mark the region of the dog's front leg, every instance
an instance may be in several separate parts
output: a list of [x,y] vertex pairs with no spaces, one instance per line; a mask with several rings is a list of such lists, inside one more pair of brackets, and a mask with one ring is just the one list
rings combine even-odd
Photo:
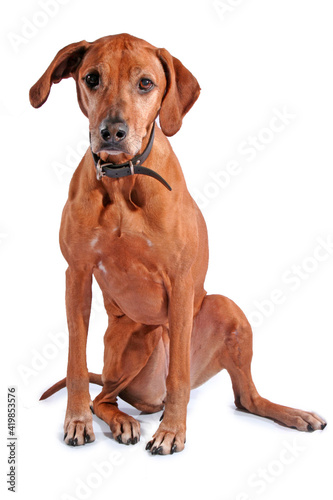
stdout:
[[70,266],[67,270],[66,275],[66,306],[69,335],[69,348],[68,357],[67,380],[68,401],[64,427],[64,438],[66,443],[70,445],[81,445],[95,440],[93,429],[92,414],[90,408],[89,380],[86,357],[86,349],[88,328],[91,306],[92,288],[92,273],[86,269],[77,269]]
[[167,386],[167,394],[163,419],[157,431],[154,435],[152,440],[148,443],[146,449],[150,450],[153,454],[171,454],[176,451],[181,451],[184,449],[186,434],[186,421],[187,405],[189,401],[190,393],[190,352],[191,336],[193,324],[193,286],[192,279],[188,277],[187,278],[177,277],[172,283],[168,294],[169,302],[169,309],[168,313],[169,323],[170,349],[169,371],[166,384]]

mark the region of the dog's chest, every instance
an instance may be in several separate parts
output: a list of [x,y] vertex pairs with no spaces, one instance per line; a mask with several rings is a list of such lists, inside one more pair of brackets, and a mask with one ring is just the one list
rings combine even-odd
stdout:
[[167,315],[167,300],[164,282],[164,272],[163,253],[158,235],[154,235],[138,216],[130,215],[126,218],[114,217],[92,233],[89,243],[95,262],[94,275],[106,299],[116,303],[122,312],[136,321],[148,324],[153,324],[165,322]]

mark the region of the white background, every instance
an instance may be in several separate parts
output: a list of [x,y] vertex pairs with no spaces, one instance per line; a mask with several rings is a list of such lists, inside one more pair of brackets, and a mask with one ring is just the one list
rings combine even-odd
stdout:
[[[323,432],[307,434],[284,428],[271,421],[235,411],[230,380],[225,371],[192,393],[189,411],[186,451],[169,457],[150,456],[143,448],[157,427],[160,414],[142,417],[133,407],[127,410],[142,422],[142,441],[134,447],[123,447],[111,439],[107,426],[94,417],[96,443],[75,449],[62,443],[62,428],[66,404],[65,391],[42,403],[37,402],[42,391],[66,374],[64,275],[66,266],[58,246],[59,222],[75,160],[71,156],[86,145],[88,124],[77,105],[73,80],[54,86],[48,101],[39,111],[29,107],[28,90],[37,81],[59,49],[82,38],[91,41],[105,35],[126,32],[145,39],[157,47],[165,47],[194,73],[202,88],[201,96],[185,120],[182,129],[171,141],[181,163],[191,192],[200,198],[210,237],[210,265],[206,286],[209,293],[218,292],[233,298],[254,320],[253,376],[260,394],[276,402],[318,412],[332,424],[332,347],[333,254],[322,249],[317,253],[319,242],[333,237],[332,218],[332,19],[333,11],[330,0],[224,0],[218,9],[211,0],[136,1],[76,0],[62,1],[52,15],[45,15],[40,1],[3,2],[1,17],[3,52],[1,63],[1,208],[0,219],[1,297],[1,489],[6,494],[7,451],[6,446],[6,395],[8,385],[18,386],[18,499],[121,498],[209,498],[217,500],[277,499],[295,497],[305,500],[332,495],[331,468],[332,433],[330,424]],[[101,373],[106,320],[96,288],[88,349],[89,370]],[[212,184],[212,175],[222,175],[229,161],[238,161],[238,172],[224,188]],[[266,132],[276,109],[294,116],[281,132]],[[267,141],[251,160],[238,149],[243,142],[258,136]],[[267,302],[277,288],[281,304]],[[291,283],[294,266],[298,266],[302,277]],[[55,167],[66,166],[66,172],[60,175]],[[96,471],[104,461],[104,476]]]

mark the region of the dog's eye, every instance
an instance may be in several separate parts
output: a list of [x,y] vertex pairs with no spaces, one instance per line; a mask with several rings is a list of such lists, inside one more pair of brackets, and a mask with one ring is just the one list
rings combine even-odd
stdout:
[[154,87],[154,83],[150,80],[146,78],[142,78],[139,83],[139,89],[146,92],[150,90]]
[[99,75],[95,73],[91,73],[86,75],[85,80],[86,83],[89,88],[95,88],[99,83]]

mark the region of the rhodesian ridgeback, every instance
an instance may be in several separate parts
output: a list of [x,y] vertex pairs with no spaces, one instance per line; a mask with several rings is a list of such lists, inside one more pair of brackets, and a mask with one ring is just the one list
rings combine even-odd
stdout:
[[[68,265],[66,276],[66,305],[69,333],[68,377],[48,390],[41,398],[47,397],[63,386],[67,387],[68,401],[64,427],[64,441],[71,446],[94,441],[92,411],[110,426],[113,437],[121,443],[134,444],[140,440],[140,423],[117,408],[118,396],[142,412],[155,412],[164,409],[163,419],[147,448],[153,454],[167,454],[184,450],[187,407],[191,391],[225,368],[231,377],[236,407],[303,431],[323,429],[327,423],[313,413],[274,404],[259,395],[251,378],[252,330],[244,314],[234,302],[222,295],[207,295],[204,285],[208,262],[208,248],[206,226],[201,212],[188,192],[181,168],[167,138],[179,132],[184,117],[198,98],[200,90],[197,80],[185,66],[165,49],[159,49],[142,40],[126,34],[103,37],[92,43],[82,41],[62,48],[30,92],[30,102],[37,109],[48,99],[51,85],[72,76],[76,83],[79,106],[88,119],[91,145],[74,173],[63,213],[60,232],[60,247]],[[92,276],[101,288],[108,317],[108,325],[105,335],[104,365],[102,375],[88,373],[86,357],[87,336],[92,296]],[[89,381],[102,385],[102,390],[92,403],[89,392]],[[158,116],[160,126],[154,124]]]

